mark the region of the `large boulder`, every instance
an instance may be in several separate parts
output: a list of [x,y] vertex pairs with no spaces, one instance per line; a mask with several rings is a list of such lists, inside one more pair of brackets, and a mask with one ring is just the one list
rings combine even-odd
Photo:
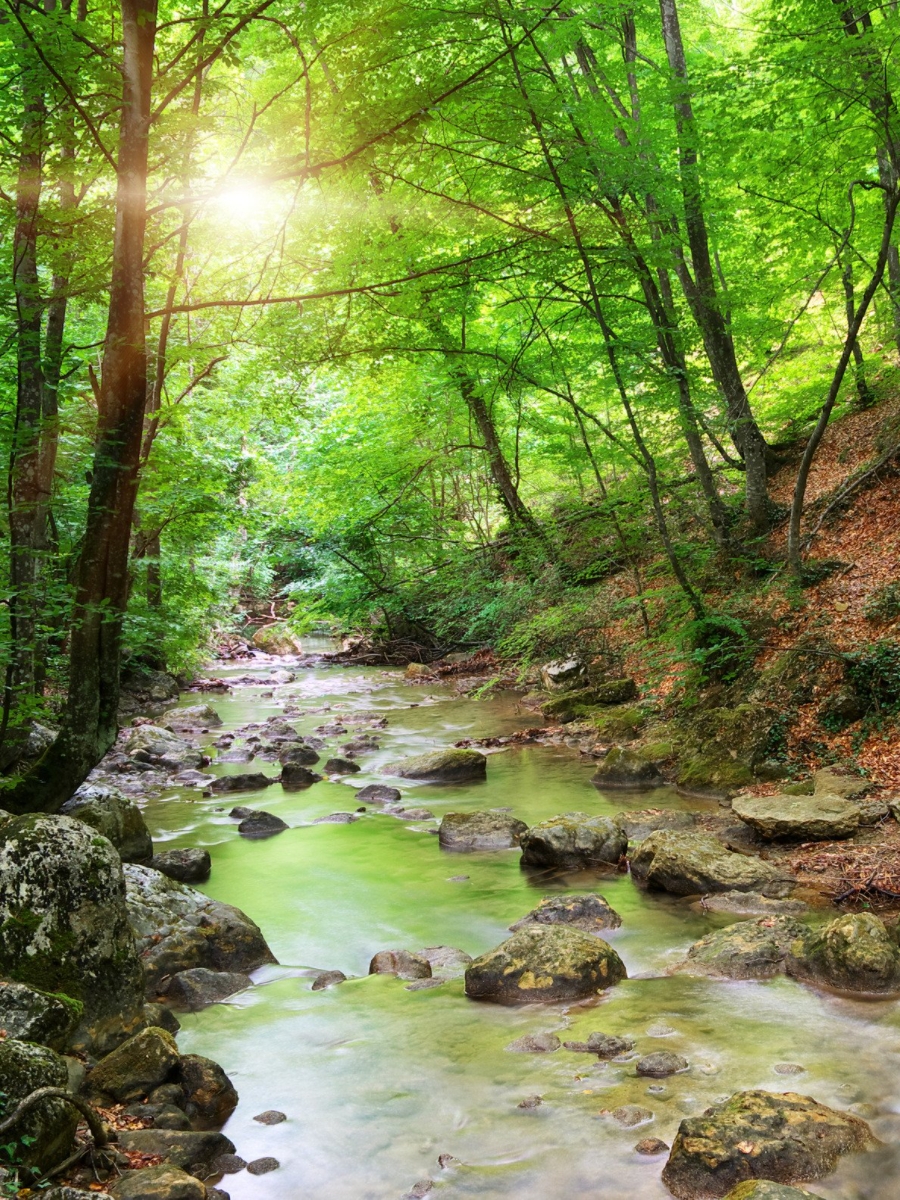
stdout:
[[439,831],[439,843],[442,848],[455,851],[474,851],[479,850],[492,851],[510,848],[518,844],[521,837],[528,829],[525,823],[507,813],[489,812],[448,813],[442,819]]
[[162,724],[176,730],[189,730],[214,728],[222,725],[222,720],[218,713],[207,703],[181,707],[172,709],[164,713],[161,719]]
[[703,1116],[682,1120],[663,1173],[663,1181],[678,1200],[723,1197],[738,1184],[751,1179],[764,1179],[787,1184],[822,1178],[833,1171],[842,1155],[867,1149],[876,1142],[866,1122],[850,1114],[838,1112],[808,1097],[789,1092],[777,1095],[757,1090],[738,1093],[723,1103],[707,1109]]
[[143,1025],[143,983],[140,963],[128,920],[122,862],[112,844],[85,824],[68,817],[33,815],[14,818],[4,823],[0,861],[0,972],[7,978],[79,1000],[85,1006],[71,1046],[101,1054]]
[[209,851],[204,848],[185,848],[163,851],[153,857],[149,866],[170,878],[183,883],[205,882],[211,874],[211,857]]
[[383,768],[384,773],[405,778],[441,783],[462,783],[482,780],[486,778],[486,756],[475,750],[450,748],[408,758]]
[[535,925],[522,929],[493,950],[477,958],[465,971],[465,991],[470,998],[512,1004],[578,1000],[602,992],[626,977],[626,970],[619,956],[605,941],[564,925]]
[[91,1095],[103,1098],[108,1097],[117,1102],[125,1102],[142,1098],[167,1080],[178,1062],[178,1051],[173,1035],[158,1027],[148,1027],[127,1040],[100,1061],[88,1075],[87,1087]]
[[560,924],[592,934],[619,927],[622,923],[621,918],[602,896],[594,893],[555,894],[542,899],[539,905],[509,928],[514,931],[535,925],[556,925]]
[[657,830],[682,830],[692,828],[695,822],[693,813],[676,810],[651,808],[643,810],[634,810],[616,813],[616,820],[625,832],[630,840],[641,841]]
[[599,763],[590,782],[600,790],[611,789],[647,789],[666,785],[665,781],[654,763],[647,760],[638,753],[625,747],[614,746]]
[[759,891],[766,895],[784,895],[790,890],[791,882],[781,871],[760,859],[731,852],[712,836],[700,833],[661,830],[653,833],[638,846],[631,859],[632,876],[652,890],[663,890],[676,895],[688,895],[732,891]]
[[[62,1100],[48,1098],[39,1102],[24,1114],[3,1137],[4,1143],[15,1142],[19,1160],[23,1165],[43,1170],[56,1166],[71,1151],[79,1115],[74,1107]],[[42,1087],[68,1088],[68,1072],[64,1059],[48,1047],[8,1038],[0,1041],[0,1093],[3,1097],[5,1114],[9,1114],[30,1093]]]
[[214,1061],[203,1056],[190,1054],[181,1056],[178,1062],[176,1077],[182,1089],[185,1111],[197,1129],[212,1129],[221,1127],[232,1114],[238,1103],[238,1094],[231,1081],[221,1066]]
[[190,968],[205,967],[215,970],[247,972],[275,960],[258,926],[239,909],[212,899],[147,867],[130,864],[125,866],[128,918],[136,938],[148,990],[154,994],[162,978]]
[[611,679],[597,685],[595,691],[597,703],[604,706],[615,706],[635,700],[638,695],[638,688],[634,678],[622,677],[621,678]]
[[118,1137],[119,1146],[127,1152],[132,1151],[145,1155],[159,1155],[170,1163],[191,1173],[199,1166],[208,1167],[220,1154],[234,1154],[235,1146],[225,1135],[212,1131],[190,1131],[151,1129],[120,1130]]
[[302,650],[302,644],[284,622],[276,622],[258,629],[252,636],[251,643],[258,649],[268,654],[277,655],[294,655]]
[[690,947],[685,961],[674,969],[682,973],[736,979],[759,979],[770,978],[782,972],[787,955],[796,939],[805,937],[808,929],[790,916],[767,916],[757,920],[740,921],[726,928],[709,934]]
[[112,1185],[110,1193],[114,1200],[206,1200],[208,1193],[202,1181],[169,1164],[141,1169],[127,1171]]
[[177,772],[199,768],[203,762],[203,755],[199,749],[167,729],[151,725],[141,725],[128,734],[125,744],[125,751],[134,758],[163,770]]
[[737,817],[767,840],[798,840],[809,841],[842,839],[853,836],[858,830],[860,819],[859,806],[837,795],[819,794],[804,796],[779,794],[771,796],[740,795],[732,801],[732,810]]
[[576,869],[602,865],[615,865],[627,850],[627,836],[616,821],[608,817],[572,812],[552,818],[528,829],[520,838],[523,865],[540,868]]
[[82,1017],[83,1004],[64,995],[47,993],[23,984],[11,982],[0,982],[0,1027],[7,1037],[40,1044],[61,1052],[65,1051],[72,1036]]
[[174,1009],[188,1011],[199,1011],[253,985],[249,976],[241,972],[215,971],[201,967],[179,972],[169,980],[163,994],[167,1003]]
[[870,913],[862,912],[842,915],[819,929],[810,931],[793,943],[785,965],[788,973],[797,979],[841,990],[865,993],[900,993],[900,949],[895,938],[880,918]]
[[587,670],[583,661],[576,656],[571,658],[549,662],[542,667],[540,672],[542,685],[549,691],[570,690],[575,687],[587,677]]
[[589,716],[598,703],[595,689],[587,687],[552,696],[541,705],[541,714],[545,720],[565,724]]
[[116,789],[108,786],[86,784],[81,786],[60,810],[61,814],[83,822],[111,841],[124,862],[149,862],[153,852],[151,836],[139,807]]

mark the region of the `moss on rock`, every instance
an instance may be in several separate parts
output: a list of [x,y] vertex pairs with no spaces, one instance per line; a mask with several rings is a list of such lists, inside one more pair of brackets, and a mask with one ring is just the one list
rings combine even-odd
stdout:
[[611,987],[626,977],[625,967],[618,955],[605,941],[564,925],[532,925],[522,929],[493,950],[476,959],[466,970],[466,994],[474,999],[510,1004],[575,1000],[594,995]]
[[[60,1099],[44,1099],[23,1115],[10,1132],[4,1135],[4,1142],[18,1142],[16,1157],[23,1165],[43,1170],[57,1165],[72,1148],[78,1115],[73,1106]],[[68,1071],[64,1060],[50,1048],[32,1043],[9,1038],[0,1042],[0,1091],[5,1097],[5,1113],[11,1112],[17,1104],[32,1092],[42,1087],[66,1088],[68,1084]],[[26,1145],[21,1142],[22,1137],[35,1140]]]

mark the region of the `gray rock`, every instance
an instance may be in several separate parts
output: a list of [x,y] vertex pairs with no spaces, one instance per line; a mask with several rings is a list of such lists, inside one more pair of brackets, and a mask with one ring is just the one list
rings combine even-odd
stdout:
[[775,915],[755,920],[740,921],[722,930],[717,930],[701,939],[690,947],[686,960],[673,969],[683,973],[733,979],[761,979],[770,978],[783,971],[786,959],[795,940],[806,936],[807,929],[792,917]]
[[528,830],[526,824],[507,813],[491,812],[462,813],[447,813],[442,819],[439,832],[439,843],[443,849],[454,851],[493,851],[510,848],[519,844],[520,836]]
[[509,928],[516,931],[530,925],[543,925],[564,924],[588,933],[594,933],[617,928],[622,924],[621,917],[616,913],[602,896],[594,893],[554,894],[543,899],[537,907]]
[[686,1071],[689,1067],[688,1061],[681,1056],[670,1052],[660,1051],[645,1056],[639,1059],[636,1065],[637,1075],[653,1078],[663,1078]]
[[205,882],[211,875],[211,860],[209,851],[203,848],[187,848],[163,851],[153,857],[149,865],[169,878],[185,883]]
[[346,981],[347,977],[342,971],[336,970],[324,971],[316,975],[313,981],[311,989],[312,991],[322,990],[340,983]]
[[91,1096],[109,1097],[118,1103],[142,1098],[168,1079],[178,1062],[179,1055],[173,1035],[161,1029],[150,1026],[130,1038],[102,1059],[88,1075],[86,1087]]
[[262,839],[270,837],[287,830],[289,826],[280,818],[274,814],[264,811],[255,811],[241,821],[238,827],[238,833],[249,839]]
[[374,954],[369,966],[369,974],[393,974],[404,980],[426,979],[432,977],[432,969],[430,963],[418,955],[405,950],[385,950]]
[[586,678],[587,671],[584,663],[578,656],[567,659],[551,661],[543,666],[540,673],[543,686],[549,691],[556,691],[569,689]]
[[[43,1171],[55,1166],[68,1155],[73,1146],[75,1130],[79,1118],[75,1108],[61,1100],[48,1098],[41,1101],[21,1117],[4,1136],[5,1141],[18,1141],[22,1164]],[[64,1060],[50,1048],[8,1038],[0,1042],[0,1091],[3,1095],[6,1111],[11,1112],[17,1104],[32,1092],[42,1087],[68,1087],[68,1070]],[[35,1139],[27,1145],[20,1142],[22,1138]]]
[[341,775],[357,773],[361,770],[359,764],[347,758],[337,756],[328,759],[325,763],[323,769],[326,775]]
[[706,897],[698,905],[705,911],[745,917],[775,915],[801,916],[809,911],[809,906],[800,900],[773,899],[754,892],[725,892]]
[[629,811],[616,814],[616,821],[622,828],[630,840],[642,840],[657,830],[681,830],[693,828],[695,819],[692,813],[673,810],[649,808],[651,809]]
[[211,790],[216,793],[240,792],[264,789],[276,782],[275,777],[271,778],[261,773],[250,773],[221,776],[213,780],[210,785]]
[[881,919],[871,913],[860,912],[842,915],[826,925],[804,933],[791,944],[785,962],[787,974],[804,981],[842,990],[872,994],[900,994],[900,951],[895,938]]
[[58,995],[46,993],[24,984],[9,982],[0,982],[0,1027],[7,1037],[48,1046],[57,1051],[64,1051],[81,1018],[82,1010],[80,1003]]
[[360,819],[359,814],[347,812],[336,812],[324,817],[316,818],[312,824],[341,824],[343,825],[353,823]]
[[201,967],[185,970],[173,976],[163,992],[167,1002],[174,1008],[185,1011],[198,1011],[252,986],[252,982],[248,975],[238,972],[216,971]]
[[164,713],[161,719],[162,724],[176,730],[180,729],[187,730],[193,729],[214,728],[222,725],[221,716],[208,704],[200,704],[171,709]]
[[205,1200],[208,1194],[203,1183],[179,1168],[167,1165],[126,1171],[111,1187],[111,1194],[115,1200]]
[[857,805],[837,795],[817,794],[810,796],[794,796],[781,794],[772,796],[739,795],[732,801],[732,810],[738,818],[768,840],[835,840],[854,836],[860,824],[860,811]]
[[307,766],[290,761],[283,764],[280,780],[282,787],[290,789],[308,787],[322,780],[323,776],[310,770]]
[[200,750],[169,730],[157,726],[143,725],[129,732],[125,744],[125,750],[132,758],[169,772],[181,772],[198,769],[202,765],[203,756]]
[[236,1174],[246,1168],[248,1162],[236,1154],[224,1154],[215,1159],[211,1165],[214,1174]]
[[358,804],[372,806],[395,805],[400,803],[402,795],[399,789],[377,784],[370,784],[358,790],[354,796]]
[[212,1161],[222,1154],[236,1152],[233,1143],[221,1133],[212,1131],[186,1131],[141,1129],[120,1131],[118,1139],[120,1147],[126,1151],[136,1151],[142,1154],[159,1155],[175,1166],[187,1171],[201,1164],[208,1168]]
[[627,977],[625,967],[616,953],[605,941],[566,926],[556,925],[545,926],[535,925],[520,930],[495,949],[476,959],[465,972],[466,993],[470,998],[510,1004],[575,1000],[595,995]]
[[667,891],[676,895],[686,895],[738,891],[757,891],[767,895],[782,896],[791,889],[791,882],[781,870],[757,858],[731,852],[712,836],[695,832],[657,831],[641,842],[631,858],[632,875],[639,882],[652,889]]
[[567,870],[617,864],[627,849],[627,837],[619,825],[609,817],[573,812],[557,816],[532,827],[521,835],[522,864],[531,867]]
[[559,1037],[552,1033],[541,1033],[532,1035],[524,1035],[506,1046],[507,1051],[518,1053],[552,1053],[559,1049],[561,1044]]
[[186,885],[178,883],[147,867],[128,865],[124,868],[127,890],[128,918],[137,940],[148,989],[155,994],[163,977],[196,967],[207,967],[213,970],[247,972],[275,960],[258,927],[239,909],[212,899]]
[[440,783],[462,783],[482,780],[486,778],[486,756],[475,750],[453,748],[429,753],[406,759],[383,768],[384,773],[395,775],[405,778],[416,779]]
[[654,763],[646,760],[634,751],[627,748],[616,746],[611,749],[598,765],[590,783],[600,789],[646,789],[665,785],[665,781]]
[[286,1114],[277,1110],[267,1110],[253,1117],[253,1121],[266,1125],[274,1125],[282,1123],[287,1119]]
[[145,862],[150,860],[153,854],[151,835],[138,806],[112,787],[85,784],[78,788],[72,797],[60,809],[61,814],[83,822],[111,841],[124,862]]
[[255,1176],[263,1175],[272,1172],[280,1167],[278,1160],[273,1157],[261,1157],[249,1163],[247,1167],[248,1172]]
[[467,968],[473,961],[473,957],[463,951],[453,947],[443,946],[422,948],[415,954],[429,963],[433,974],[443,979],[456,978],[462,976]]
[[144,1017],[147,1025],[159,1027],[174,1035],[181,1029],[180,1023],[169,1008],[164,1004],[156,1002],[149,1002],[144,1004]]

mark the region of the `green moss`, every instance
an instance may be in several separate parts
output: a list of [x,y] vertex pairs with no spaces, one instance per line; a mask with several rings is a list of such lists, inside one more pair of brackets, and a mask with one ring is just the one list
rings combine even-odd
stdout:
[[675,749],[673,743],[666,741],[653,741],[645,744],[637,749],[637,754],[647,762],[657,763],[667,761],[675,756]]
[[744,762],[727,757],[721,758],[713,754],[699,753],[688,757],[680,763],[677,778],[677,782],[680,787],[703,790],[708,788],[722,790],[750,785],[754,780],[753,770]]
[[637,736],[645,721],[645,713],[637,706],[621,705],[614,708],[606,708],[595,717],[595,726],[600,738],[607,741],[630,740]]
[[785,784],[780,790],[785,794],[799,796],[806,796],[814,794],[814,781],[812,778],[794,783]]
[[596,694],[592,688],[583,688],[557,696],[551,698],[542,705],[541,712],[545,719],[568,723],[574,720],[591,716],[596,706]]

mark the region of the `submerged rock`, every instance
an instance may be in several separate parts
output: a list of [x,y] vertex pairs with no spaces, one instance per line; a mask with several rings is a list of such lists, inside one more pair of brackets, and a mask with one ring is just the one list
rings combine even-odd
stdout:
[[509,928],[514,931],[533,925],[551,925],[562,924],[591,934],[620,927],[622,923],[621,918],[602,896],[594,893],[571,893],[554,895],[543,898],[537,907]]
[[280,752],[277,760],[284,766],[290,765],[296,767],[309,767],[319,762],[320,756],[314,748],[302,742],[290,746]]
[[857,805],[837,795],[792,796],[781,794],[772,796],[736,796],[732,803],[732,810],[737,817],[765,838],[771,840],[835,840],[854,836],[860,824],[860,810]]
[[[141,966],[129,922],[121,860],[110,842],[85,824],[70,818],[36,815],[13,818],[4,823],[0,859],[0,971],[5,977],[81,1001],[84,1007],[71,1046],[100,1054],[139,1028],[143,1022],[143,985]],[[130,864],[125,870],[147,870]]]
[[425,959],[414,953],[404,950],[386,950],[376,953],[370,961],[368,974],[393,974],[404,980],[428,979],[432,977],[432,969],[430,963]]
[[627,748],[616,746],[611,749],[598,765],[590,783],[599,789],[646,789],[665,785],[665,781],[654,763],[645,759],[638,753]]
[[561,1044],[559,1037],[552,1033],[526,1034],[506,1046],[507,1051],[517,1053],[552,1053],[559,1049]]
[[612,947],[600,939],[562,925],[536,925],[522,929],[493,950],[477,958],[466,971],[466,993],[470,998],[511,1004],[581,999],[607,989],[626,977],[625,966]]
[[586,1042],[568,1041],[564,1043],[565,1048],[571,1051],[579,1053],[593,1053],[603,1060],[611,1060],[627,1053],[634,1049],[634,1042],[632,1038],[604,1034],[598,1030],[589,1034]]
[[603,865],[616,865],[627,849],[627,837],[619,825],[609,817],[573,812],[552,818],[528,829],[520,838],[523,865],[534,867],[567,870]]
[[47,993],[27,985],[10,982],[0,982],[0,1027],[7,1037],[40,1044],[61,1052],[67,1048],[69,1040],[81,1018],[83,1007],[81,1003],[64,996]]
[[193,968],[180,972],[172,977],[162,994],[170,1005],[177,1010],[198,1011],[252,986],[252,982],[249,976],[239,972],[213,971],[207,968]]
[[439,843],[443,849],[459,851],[474,851],[479,850],[492,851],[509,848],[518,844],[521,837],[527,830],[527,825],[509,813],[489,812],[449,813],[442,818],[439,833]]
[[[17,1120],[10,1131],[4,1134],[4,1142],[18,1142],[17,1150],[23,1164],[43,1171],[56,1166],[71,1151],[79,1116],[74,1107],[62,1100],[48,1098],[40,1101]],[[6,1115],[11,1113],[18,1103],[38,1088],[49,1087],[68,1088],[68,1071],[64,1060],[50,1048],[8,1038],[0,1041],[0,1092],[3,1096]],[[24,1143],[23,1138],[35,1140]]]
[[663,1078],[688,1070],[689,1064],[687,1060],[681,1056],[670,1052],[660,1051],[645,1056],[639,1059],[636,1065],[636,1075],[652,1078]]
[[124,862],[145,862],[150,860],[153,854],[151,835],[140,810],[137,805],[112,787],[85,784],[78,788],[72,797],[61,807],[60,814],[83,822],[111,841]]
[[383,768],[384,773],[407,778],[442,783],[458,783],[482,780],[486,778],[486,757],[477,750],[451,748],[408,758]]
[[191,968],[204,967],[221,971],[249,971],[275,960],[258,926],[239,909],[214,900],[186,885],[178,883],[147,867],[128,865],[124,868],[127,891],[128,919],[136,937],[148,989],[154,994],[162,978]]
[[630,1104],[620,1106],[613,1110],[611,1114],[616,1123],[625,1128],[633,1128],[651,1121],[654,1116],[652,1111],[639,1105]]
[[842,915],[819,929],[807,931],[792,944],[786,962],[786,970],[793,978],[842,990],[867,993],[900,993],[900,950],[894,937],[880,918],[870,913],[854,913]]
[[657,831],[641,842],[631,858],[631,867],[634,878],[652,889],[668,891],[676,896],[731,891],[759,891],[767,895],[781,896],[790,890],[791,882],[783,872],[758,858],[738,854],[728,850],[715,838],[707,834],[673,831]]
[[795,940],[806,936],[808,931],[804,926],[790,916],[769,916],[756,920],[740,921],[728,928],[710,933],[689,948],[686,960],[673,969],[684,973],[736,979],[761,979],[770,978],[783,971],[786,959]]
[[211,858],[208,850],[201,848],[188,848],[163,851],[153,857],[149,865],[169,878],[185,883],[204,882],[211,876]]
[[723,1103],[707,1109],[702,1116],[682,1120],[663,1174],[663,1181],[678,1200],[694,1200],[698,1197],[723,1197],[739,1183],[752,1179],[767,1179],[784,1184],[822,1178],[833,1171],[842,1155],[867,1149],[876,1142],[867,1123],[859,1118],[827,1107],[812,1099],[790,1092],[777,1095],[759,1090],[738,1093]]

